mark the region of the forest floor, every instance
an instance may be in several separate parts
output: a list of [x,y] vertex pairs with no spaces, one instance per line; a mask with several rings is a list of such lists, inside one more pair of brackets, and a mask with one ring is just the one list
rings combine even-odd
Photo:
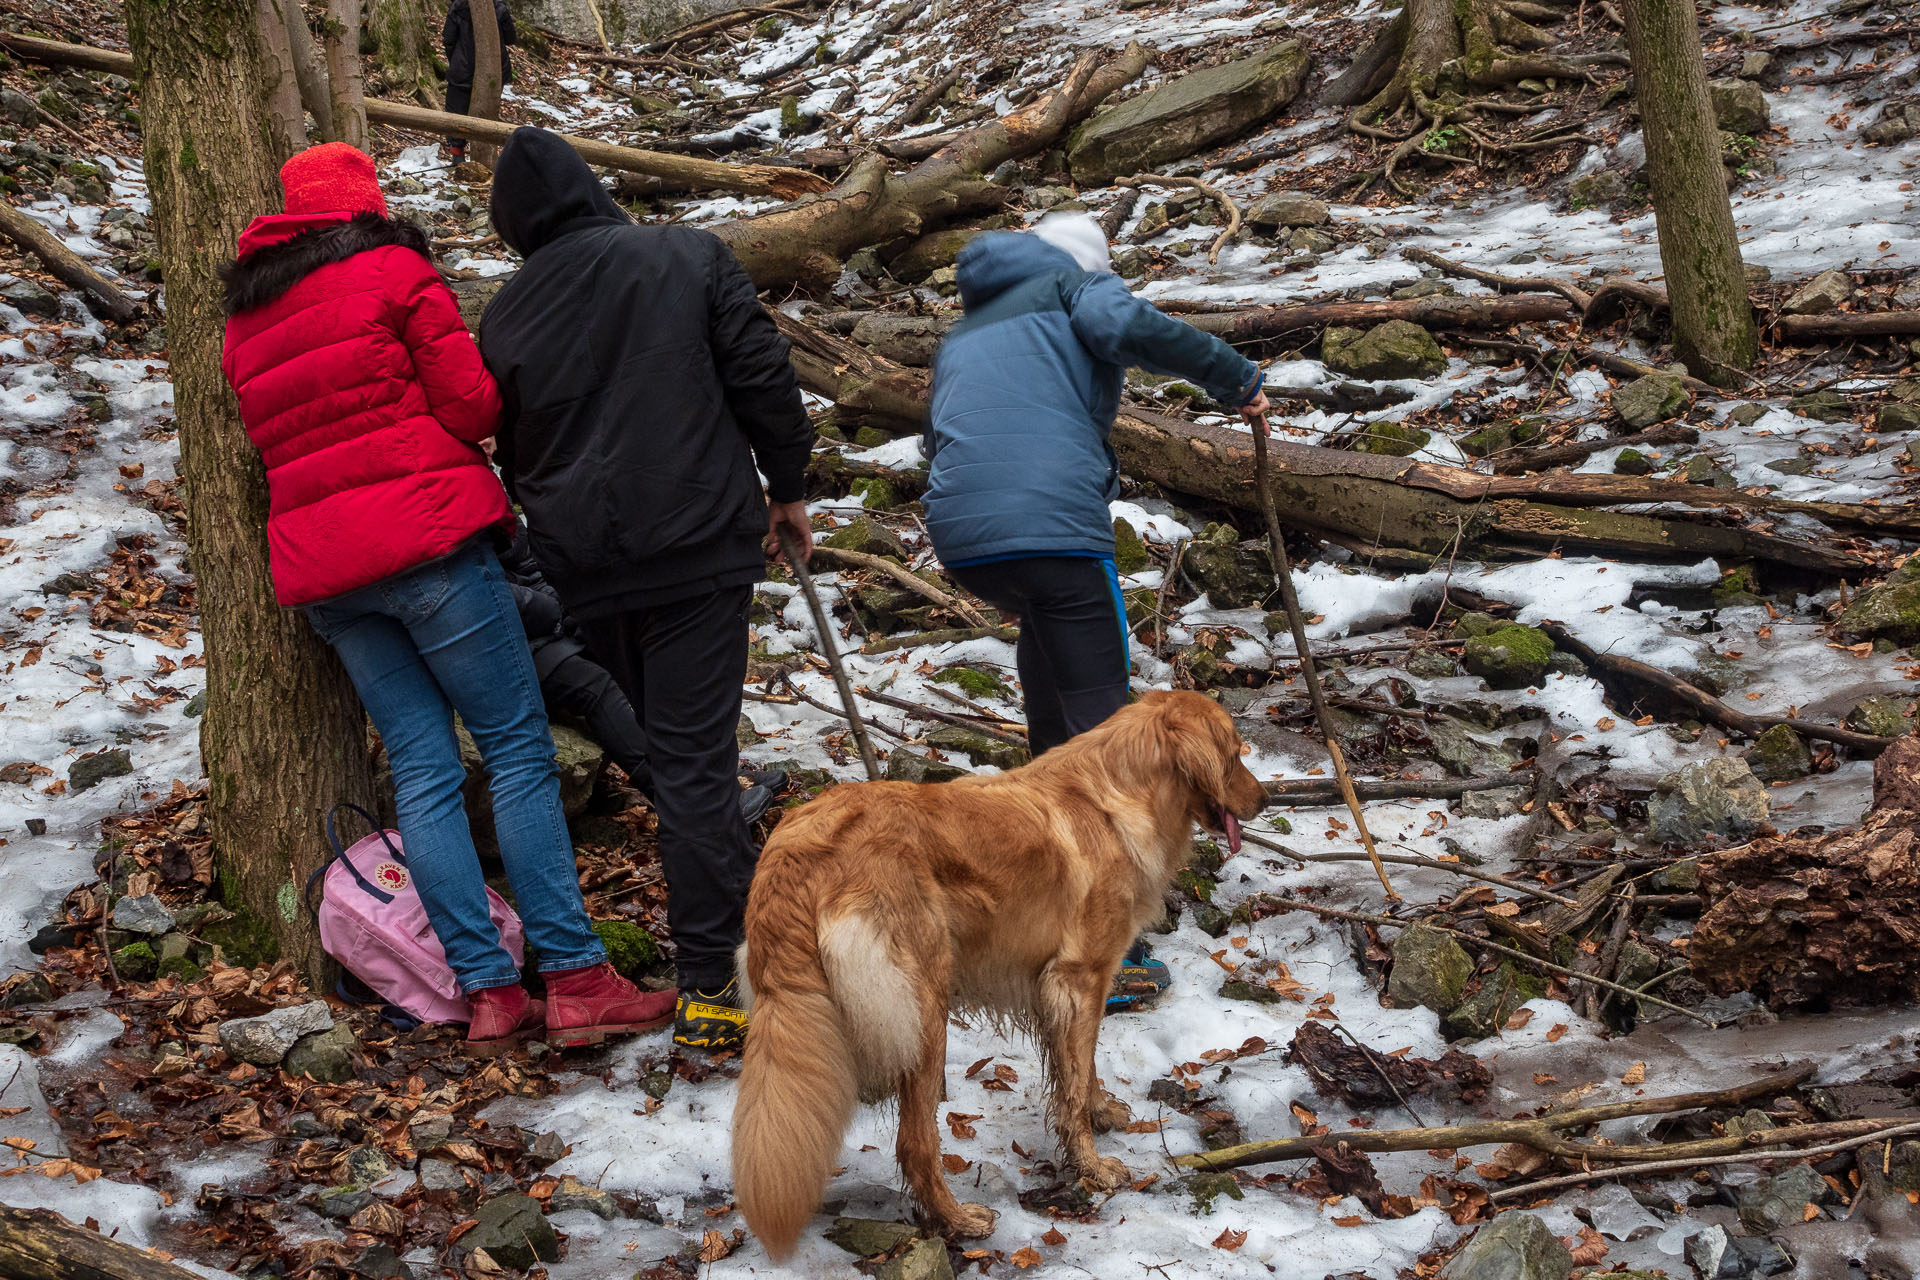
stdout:
[[[1495,1209],[1526,1208],[1587,1273],[1905,1277],[1920,1274],[1920,1147],[1833,1153],[1795,1182],[1791,1156],[1526,1193],[1526,1180],[1575,1168],[1516,1150],[1421,1148],[1358,1160],[1341,1151],[1197,1179],[1170,1158],[1248,1140],[1444,1124],[1738,1085],[1805,1064],[1814,1075],[1739,1106],[1608,1121],[1588,1139],[1629,1143],[1715,1137],[1755,1126],[1920,1118],[1920,1013],[1905,992],[1842,981],[1791,996],[1785,976],[1719,996],[1689,966],[1705,856],[1753,836],[1810,841],[1860,822],[1874,794],[1871,752],[1820,740],[1756,742],[1561,646],[1516,672],[1494,651],[1502,625],[1556,623],[1598,653],[1682,676],[1745,713],[1888,735],[1912,731],[1920,630],[1842,631],[1835,621],[1912,549],[1794,512],[1748,527],[1857,561],[1852,579],[1763,561],[1422,553],[1298,536],[1296,582],[1357,775],[1422,790],[1365,810],[1404,898],[1389,904],[1363,861],[1297,861],[1358,848],[1347,810],[1323,796],[1268,811],[1238,856],[1200,848],[1153,943],[1176,983],[1157,1005],[1109,1017],[1098,1065],[1141,1123],[1101,1140],[1139,1179],[1109,1200],[1062,1180],[1031,1046],[954,1020],[944,1138],[956,1187],[1000,1212],[991,1238],[956,1244],[947,1262],[985,1275],[1431,1277]],[[0,1171],[0,1204],[53,1208],[207,1274],[486,1274],[471,1252],[493,1203],[531,1193],[565,1241],[550,1277],[849,1276],[876,1268],[824,1236],[832,1216],[908,1220],[884,1110],[860,1113],[822,1216],[789,1264],[772,1264],[732,1210],[726,1140],[736,1063],[680,1056],[660,1033],[595,1053],[468,1062],[444,1030],[399,1031],[342,1004],[351,1064],[332,1082],[238,1062],[221,1047],[219,1024],[307,997],[215,906],[196,744],[203,685],[163,331],[113,328],[8,246],[0,275],[0,805],[0,1128],[21,1164]],[[1578,129],[1578,145],[1502,155],[1447,137],[1399,167],[1413,194],[1360,181],[1393,146],[1337,131],[1345,111],[1308,105],[1183,163],[1245,208],[1278,191],[1324,198],[1300,227],[1253,226],[1208,262],[1218,218],[1207,200],[1153,190],[1122,223],[1116,258],[1140,292],[1169,309],[1490,293],[1417,255],[1522,278],[1658,280],[1659,260],[1623,67],[1592,77],[1514,91],[1514,130]],[[523,52],[505,116],[610,140],[761,159],[903,140],[1004,111],[1057,84],[1077,52],[1141,42],[1156,53],[1146,84],[1300,37],[1316,52],[1316,85],[1384,25],[1385,10],[1363,6],[940,0],[848,68],[779,65],[823,44],[844,54],[892,9],[801,10],[624,65],[555,39]],[[1342,449],[1403,443],[1417,461],[1479,469],[1530,444],[1596,442],[1576,473],[1604,477],[1637,465],[1732,492],[1895,508],[1920,476],[1920,389],[1905,340],[1770,341],[1742,392],[1699,392],[1666,415],[1694,431],[1624,459],[1609,359],[1665,364],[1663,318],[1636,307],[1612,325],[1441,332],[1441,361],[1417,378],[1335,372],[1310,333],[1266,345],[1277,439]],[[1800,1],[1785,8],[1718,7],[1707,30],[1710,67],[1751,76],[1769,115],[1728,141],[1734,212],[1760,303],[1777,307],[1818,271],[1846,273],[1849,311],[1917,307],[1920,235],[1910,180],[1920,145],[1862,129],[1899,118],[1920,70],[1906,10]],[[1129,539],[1136,686],[1210,688],[1237,715],[1262,780],[1323,783],[1331,771],[1260,569],[1258,518],[1130,476],[1114,514]],[[1011,645],[996,635],[911,639],[964,621],[868,572],[818,566],[852,672],[893,773],[1008,765],[1021,711]],[[8,64],[0,161],[8,196],[133,292],[156,288],[131,85]],[[803,599],[780,578],[760,588],[742,754],[815,790],[862,777]],[[822,427],[814,502],[819,531],[923,570],[933,561],[905,486],[924,464],[916,435],[843,420],[813,396]],[[395,211],[428,222],[451,280],[484,280],[516,265],[488,232],[485,170],[449,168],[433,143],[378,127],[375,148]],[[575,831],[591,908],[666,941],[648,810],[589,754]],[[1320,917],[1289,902],[1441,923],[1660,995],[1694,1019],[1481,949],[1450,1018],[1412,1002],[1426,958],[1397,927]],[[791,317],[830,326],[847,313],[952,314],[951,273],[864,258],[828,288],[773,299]],[[1124,193],[1072,185],[1056,152],[996,175],[1017,194],[1005,226],[1071,200],[1100,213]],[[0,0],[0,27],[124,48],[110,7]],[[629,193],[639,216],[712,226],[775,202]],[[1137,377],[1135,403],[1239,431],[1180,384]],[[143,957],[112,908],[152,893],[176,914]],[[1604,5],[1580,5],[1559,34],[1583,51],[1615,43]],[[923,122],[894,123],[913,90],[957,66],[966,74]],[[1540,892],[1583,901],[1585,915],[1550,923]]]

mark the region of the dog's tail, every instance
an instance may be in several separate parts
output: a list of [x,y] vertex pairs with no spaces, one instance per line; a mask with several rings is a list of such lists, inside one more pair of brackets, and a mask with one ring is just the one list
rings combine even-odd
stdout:
[[776,1261],[787,1256],[817,1206],[863,1086],[883,1088],[917,1060],[920,1036],[913,990],[875,921],[858,914],[820,922],[800,894],[750,907],[748,968],[754,999],[733,1122],[733,1170],[737,1200],[750,1228]]

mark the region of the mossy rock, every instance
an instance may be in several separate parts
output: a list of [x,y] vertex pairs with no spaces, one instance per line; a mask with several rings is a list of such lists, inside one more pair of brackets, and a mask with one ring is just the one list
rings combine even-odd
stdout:
[[927,735],[925,742],[947,754],[962,754],[976,765],[992,765],[1006,770],[1026,763],[1029,757],[1026,749],[958,726],[944,725]]
[[1843,393],[1832,390],[1823,390],[1790,399],[1787,407],[1793,413],[1827,423],[1837,423],[1851,419],[1854,408],[1852,400]]
[[1431,438],[1430,432],[1391,422],[1374,422],[1365,428],[1358,447],[1363,451],[1377,455],[1399,457],[1409,456],[1425,446]]
[[116,949],[113,954],[115,969],[122,977],[140,982],[150,981],[158,972],[158,958],[152,946],[146,942],[136,942]]
[[1896,737],[1908,732],[1911,727],[1906,709],[1911,700],[1885,696],[1875,696],[1862,700],[1849,711],[1844,722],[1848,728],[1885,737]]
[[1388,997],[1399,1007],[1423,1006],[1443,1015],[1456,1007],[1474,970],[1473,960],[1454,938],[1429,925],[1417,924],[1402,931],[1392,947],[1393,962],[1386,989]]
[[1463,453],[1475,458],[1485,458],[1513,447],[1514,442],[1511,424],[1502,422],[1485,427],[1459,438],[1456,442]]
[[854,480],[849,487],[850,494],[860,498],[869,510],[889,510],[900,505],[900,500],[892,483],[882,477],[863,477]]
[[1675,417],[1684,412],[1692,401],[1684,383],[1678,375],[1662,372],[1645,375],[1616,389],[1611,396],[1611,407],[1624,423],[1636,429],[1642,429]]
[[1177,869],[1173,882],[1175,888],[1192,900],[1199,903],[1209,903],[1217,883],[1212,877],[1193,867],[1188,866]]
[[243,968],[250,968],[270,964],[279,959],[280,951],[277,939],[265,922],[243,907],[237,900],[229,885],[224,885],[226,906],[234,913],[230,918],[200,925],[198,934],[204,941],[218,949],[220,957],[225,964]]
[[655,971],[662,965],[664,957],[655,939],[639,926],[627,921],[595,921],[592,927],[606,949],[609,961],[619,973],[630,978]]
[[821,540],[821,546],[898,559],[904,563],[910,556],[910,552],[901,539],[883,524],[866,515],[857,515],[846,525],[836,530]]
[[1809,749],[1796,731],[1787,725],[1775,725],[1762,732],[1745,756],[1755,776],[1764,782],[1786,781],[1807,776],[1814,769]]
[[1760,587],[1751,565],[1736,565],[1725,573],[1712,589],[1711,594],[1715,604],[1720,607],[1731,607],[1739,605],[1753,605],[1761,603]]
[[1213,607],[1227,609],[1252,607],[1276,590],[1271,560],[1265,547],[1241,544],[1237,530],[1231,525],[1211,524],[1201,536],[1189,543],[1182,559],[1182,570],[1197,589],[1204,591]]
[[171,977],[176,978],[183,984],[190,984],[199,980],[205,975],[205,970],[186,956],[175,956],[160,960],[157,969],[157,976],[164,978]]
[[1614,462],[1613,473],[1618,475],[1643,476],[1652,474],[1655,470],[1655,463],[1639,450],[1631,447],[1625,447],[1620,450]]
[[1554,653],[1553,643],[1544,632],[1534,628],[1508,623],[1487,634],[1469,640],[1462,653],[1462,664],[1469,672],[1482,677],[1493,689],[1520,689],[1538,685],[1546,673]]
[[1497,1034],[1520,1007],[1529,1001],[1546,996],[1547,984],[1542,978],[1520,971],[1512,961],[1503,961],[1495,972],[1486,978],[1478,990],[1443,1020],[1443,1030],[1450,1039],[1480,1039]]
[[1680,469],[1675,478],[1685,483],[1731,490],[1737,486],[1733,476],[1715,463],[1710,457],[1699,455],[1689,459],[1684,467]]
[[855,432],[852,443],[862,448],[874,448],[889,443],[893,437],[875,426],[861,426]]
[[1187,1181],[1186,1189],[1192,1200],[1195,1212],[1204,1215],[1210,1215],[1213,1211],[1215,1201],[1223,1196],[1236,1201],[1244,1200],[1244,1193],[1231,1172],[1222,1170],[1195,1174]]
[[1506,625],[1510,625],[1503,620],[1482,612],[1462,611],[1452,619],[1453,628],[1455,636],[1471,639],[1489,635]]
[[1876,587],[1860,595],[1837,621],[1836,628],[1850,641],[1886,639],[1900,645],[1920,644],[1920,555],[1911,559]]
[[966,666],[951,666],[931,676],[933,682],[953,685],[971,698],[1007,698],[1011,693],[998,674],[992,671]]
[[1114,518],[1113,529],[1115,541],[1115,568],[1121,575],[1129,575],[1140,572],[1151,566],[1152,559],[1141,537],[1129,522],[1120,518]]
[[787,95],[780,100],[780,123],[782,136],[791,137],[806,131],[806,121],[801,112],[801,99],[796,95]]
[[1445,370],[1447,362],[1444,351],[1426,329],[1408,320],[1390,320],[1365,331],[1337,326],[1328,329],[1322,339],[1321,358],[1328,368],[1361,380],[1417,379],[1434,377]]

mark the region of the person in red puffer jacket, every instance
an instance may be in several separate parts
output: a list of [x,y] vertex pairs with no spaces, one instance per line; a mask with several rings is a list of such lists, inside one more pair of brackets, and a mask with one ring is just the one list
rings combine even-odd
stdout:
[[[666,1025],[675,1013],[675,992],[643,992],[613,972],[585,911],[560,802],[555,753],[532,659],[494,543],[515,527],[506,494],[479,446],[498,426],[502,401],[416,226],[390,219],[370,158],[346,144],[329,143],[298,153],[282,169],[286,212],[253,220],[223,275],[227,320],[222,366],[268,472],[270,566],[279,603],[301,608],[342,660],[388,752],[407,864],[447,961],[472,1007],[469,1044],[491,1051],[539,1030],[556,1046],[598,1042],[610,1034]],[[477,743],[487,769],[501,854],[548,992],[545,1005],[529,997],[490,917],[482,871],[465,815],[454,712]]]

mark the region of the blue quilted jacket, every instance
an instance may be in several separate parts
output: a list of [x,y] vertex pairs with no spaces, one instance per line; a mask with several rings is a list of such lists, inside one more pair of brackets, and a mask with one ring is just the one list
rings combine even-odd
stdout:
[[1239,406],[1259,393],[1259,368],[1217,338],[1163,315],[1111,273],[1086,273],[1063,251],[1029,234],[993,233],[975,238],[958,257],[958,281],[966,314],[938,353],[925,446],[932,467],[925,501],[928,528],[939,558],[950,566],[1032,556],[1112,556],[1114,547],[1108,504],[1117,494],[1118,468],[1108,442],[1129,365],[1193,381],[1222,403]]

